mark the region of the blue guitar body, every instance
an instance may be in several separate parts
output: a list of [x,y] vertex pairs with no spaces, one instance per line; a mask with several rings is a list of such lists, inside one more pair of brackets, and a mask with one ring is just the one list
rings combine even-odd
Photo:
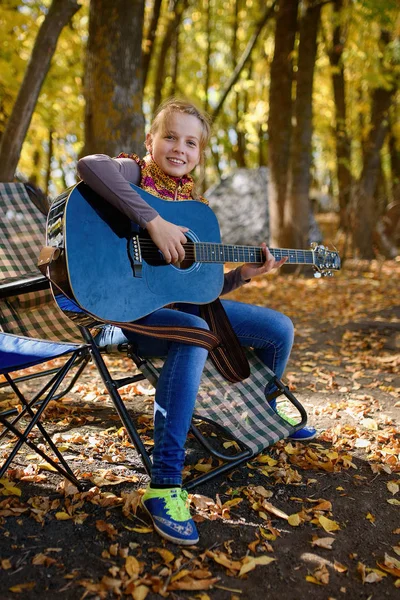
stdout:
[[[223,285],[223,264],[191,261],[182,268],[166,264],[146,233],[91,190],[85,183],[81,183],[57,198],[50,210],[47,229],[49,245],[63,248],[60,258],[50,266],[50,276],[58,286],[52,290],[57,298],[60,287],[69,298],[73,299],[80,309],[102,320],[125,322],[134,321],[162,307],[175,302],[202,304],[210,302],[219,296]],[[160,199],[132,185],[145,201],[153,207],[165,220],[190,228],[186,236],[189,241],[221,243],[220,232],[217,218],[208,206],[198,201],[171,202]],[[146,251],[150,258],[146,261]]]

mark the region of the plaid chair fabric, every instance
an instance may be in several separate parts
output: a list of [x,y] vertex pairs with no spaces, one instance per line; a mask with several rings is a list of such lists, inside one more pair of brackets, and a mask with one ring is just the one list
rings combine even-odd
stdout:
[[[45,245],[46,216],[42,214],[29,198],[24,183],[0,183],[0,279],[21,278],[31,274],[40,274],[36,265],[40,250]],[[14,296],[0,301],[0,329],[5,332],[43,339],[82,342],[82,336],[77,328],[58,308],[49,289],[37,292]]]
[[[246,349],[245,352],[250,365],[251,375],[243,381],[236,383],[228,383],[220,374],[211,360],[207,359],[195,407],[195,417],[213,422],[220,426],[234,439],[250,450],[251,456],[255,456],[278,441],[288,436],[298,429],[302,416],[299,410],[294,409],[287,397],[283,392],[283,402],[278,404],[285,404],[285,408],[291,415],[292,425],[271,408],[266,399],[265,392],[266,386],[275,379],[275,374],[265,365],[261,361],[252,350]],[[152,362],[159,373],[162,366],[162,362],[158,360]],[[291,396],[287,389],[286,393]]]
[[[263,364],[253,351],[247,350],[246,354],[250,365],[251,375],[245,380],[235,384],[229,384],[223,379],[212,362],[208,359],[204,372],[203,380],[199,392],[195,409],[196,416],[210,419],[215,422],[223,424],[224,428],[238,441],[250,448],[252,455],[256,455],[271,445],[293,433],[297,428],[286,421],[276,412],[272,409],[266,399],[264,390],[267,384],[275,378],[274,373]],[[300,417],[296,419],[296,414],[293,422],[300,423]]]

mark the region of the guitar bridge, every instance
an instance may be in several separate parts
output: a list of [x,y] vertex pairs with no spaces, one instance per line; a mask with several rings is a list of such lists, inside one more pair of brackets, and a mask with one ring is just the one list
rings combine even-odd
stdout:
[[133,271],[133,276],[140,278],[142,277],[142,257],[139,236],[135,235],[129,240],[128,251],[129,256]]

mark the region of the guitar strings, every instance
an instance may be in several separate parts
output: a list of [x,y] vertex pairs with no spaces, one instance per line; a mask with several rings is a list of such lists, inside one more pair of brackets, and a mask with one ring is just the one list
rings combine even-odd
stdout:
[[[260,247],[252,247],[236,245],[217,244],[206,242],[197,243],[186,243],[182,245],[186,249],[195,249],[197,247],[204,250],[214,247],[220,247],[224,249],[224,251],[237,251],[258,253],[262,253]],[[312,250],[290,249],[276,249],[270,248],[270,252],[274,254],[291,255],[289,254],[312,255],[313,251]],[[145,240],[140,240],[140,247],[156,247],[153,241],[144,239]]]
[[[223,248],[226,250],[249,251],[256,252],[261,252],[261,247],[257,247],[245,246],[233,244],[222,244],[210,242],[196,242],[192,243],[186,243],[182,245],[187,248],[191,248],[195,249],[196,246],[205,249],[210,248],[214,246]],[[276,249],[270,248],[270,253],[277,253],[312,254],[314,250],[292,249]],[[152,247],[156,247],[152,240],[144,239],[140,239],[140,247],[147,246]]]
[[[255,254],[255,262],[261,262],[256,259],[262,256],[262,252],[260,247],[251,247],[235,245],[227,245],[208,243],[197,243],[200,255],[205,251],[206,253],[214,247],[223,247],[223,259],[226,259],[225,255],[228,251],[228,259],[233,257],[229,256],[229,253],[234,253],[243,252],[243,258],[246,262],[251,260],[250,254]],[[307,265],[309,258],[311,263],[314,261],[312,260],[313,250],[279,249],[280,250],[270,249],[271,253],[277,258],[281,258],[286,257],[299,259],[299,255]],[[160,252],[152,240],[140,239],[140,246],[148,258],[160,258]],[[196,259],[196,248],[194,243],[185,243],[183,246],[185,250],[185,259]]]

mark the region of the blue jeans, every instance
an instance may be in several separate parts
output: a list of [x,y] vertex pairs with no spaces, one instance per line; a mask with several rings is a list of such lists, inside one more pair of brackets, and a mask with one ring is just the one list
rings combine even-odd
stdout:
[[[95,339],[99,346],[132,342],[142,357],[166,357],[157,385],[154,408],[154,450],[153,454],[152,483],[178,485],[182,484],[182,473],[185,457],[185,444],[193,413],[198,390],[208,351],[197,346],[162,340],[122,330],[112,326],[105,326]],[[257,355],[280,379],[283,374],[293,345],[293,325],[290,319],[282,313],[263,307],[226,300],[222,302],[234,330],[242,346],[256,348]],[[198,314],[198,308],[193,305],[181,305],[179,311],[166,308],[160,309],[136,322],[148,325],[180,325],[208,329],[208,325]]]

